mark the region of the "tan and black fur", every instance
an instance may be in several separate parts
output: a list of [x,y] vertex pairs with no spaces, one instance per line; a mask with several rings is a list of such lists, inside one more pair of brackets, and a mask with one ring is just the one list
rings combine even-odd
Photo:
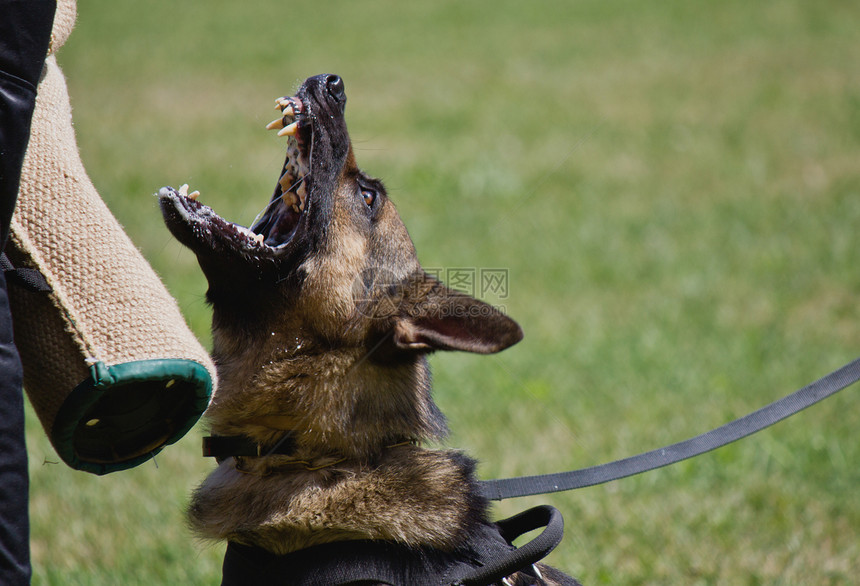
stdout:
[[[471,459],[456,451],[424,449],[422,442],[442,440],[447,431],[445,420],[431,398],[427,353],[441,349],[493,354],[521,340],[522,332],[514,321],[482,302],[448,288],[422,271],[409,234],[380,182],[358,169],[344,120],[345,95],[340,77],[323,75],[307,79],[295,97],[278,100],[284,117],[272,124],[292,136],[282,174],[266,212],[249,230],[229,223],[192,198],[167,187],[160,194],[164,219],[172,233],[196,254],[209,283],[208,298],[213,308],[214,355],[220,383],[207,414],[213,435],[249,437],[262,446],[263,457],[227,457],[194,493],[189,512],[190,525],[200,537],[238,542],[282,554],[325,542],[358,539],[389,540],[405,545],[451,551],[466,543],[477,526],[487,523],[486,502],[479,496]],[[289,433],[297,447],[290,455],[264,455]]]

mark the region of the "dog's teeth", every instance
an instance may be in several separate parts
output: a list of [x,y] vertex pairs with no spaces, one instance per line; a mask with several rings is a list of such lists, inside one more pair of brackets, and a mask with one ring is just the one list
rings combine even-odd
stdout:
[[299,200],[299,210],[304,211],[307,195],[307,190],[304,182],[302,182],[297,189],[297,193]]
[[200,195],[200,191],[196,190],[188,194],[188,198],[193,200],[197,200]]
[[275,104],[275,109],[283,110],[284,114],[288,114],[287,110],[289,110],[289,114],[292,115],[293,113],[293,101],[288,97],[284,96],[276,99]]
[[283,117],[272,121],[266,127],[267,130],[280,129],[284,127],[284,121]]
[[290,188],[294,182],[294,178],[289,172],[285,172],[279,179],[279,184],[283,192],[287,192]]
[[187,197],[188,193],[189,186],[188,184],[185,184],[181,185],[178,191],[179,195],[184,196],[182,197]]
[[292,103],[289,103],[283,108],[282,113],[285,116],[294,116],[295,112]]
[[284,202],[287,206],[291,206],[295,207],[299,203],[299,199],[296,193],[287,191],[288,192],[283,193],[282,198]]
[[293,122],[293,123],[285,127],[278,132],[278,136],[293,136],[297,133],[298,122]]
[[264,242],[264,238],[263,234],[254,234],[253,239],[260,244],[263,244]]

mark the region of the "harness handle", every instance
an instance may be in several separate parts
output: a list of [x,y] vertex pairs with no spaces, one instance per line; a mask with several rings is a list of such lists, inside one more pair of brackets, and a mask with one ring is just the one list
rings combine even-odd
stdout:
[[501,554],[496,550],[492,555],[480,556],[491,561],[467,573],[457,582],[457,586],[484,586],[495,583],[518,571],[528,568],[547,556],[562,541],[564,525],[562,514],[553,507],[543,504],[496,523],[501,535],[509,544],[522,535],[539,528],[545,527],[541,533],[523,546]]

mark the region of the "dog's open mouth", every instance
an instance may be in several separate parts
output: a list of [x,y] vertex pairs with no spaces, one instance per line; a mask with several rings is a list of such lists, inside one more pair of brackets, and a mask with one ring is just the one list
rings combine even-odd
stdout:
[[288,145],[286,158],[273,196],[269,204],[250,228],[257,240],[261,240],[267,246],[276,247],[281,246],[290,240],[296,229],[307,204],[309,166],[303,140],[299,130],[302,125],[303,103],[297,98],[284,97],[277,100],[276,107],[281,110],[282,116],[268,124],[267,129],[279,129],[278,136],[288,136]]
[[308,204],[310,170],[308,145],[312,142],[308,108],[298,97],[282,97],[275,102],[282,115],[267,126],[269,130],[277,129],[279,136],[288,136],[287,155],[271,200],[249,228],[228,221],[220,217],[209,207],[198,201],[199,192],[188,193],[185,185],[178,190],[166,186],[159,191],[162,210],[169,228],[178,239],[193,250],[199,251],[202,245],[216,252],[235,250],[252,257],[266,257],[286,248],[297,233]]

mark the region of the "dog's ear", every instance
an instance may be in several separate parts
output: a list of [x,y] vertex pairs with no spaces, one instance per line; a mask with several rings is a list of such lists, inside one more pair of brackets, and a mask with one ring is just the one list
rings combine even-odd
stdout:
[[399,349],[416,351],[457,350],[485,354],[499,352],[520,341],[523,336],[520,326],[497,308],[463,293],[450,289],[431,276],[424,274],[411,279],[400,304],[400,312],[394,324],[393,339]]

